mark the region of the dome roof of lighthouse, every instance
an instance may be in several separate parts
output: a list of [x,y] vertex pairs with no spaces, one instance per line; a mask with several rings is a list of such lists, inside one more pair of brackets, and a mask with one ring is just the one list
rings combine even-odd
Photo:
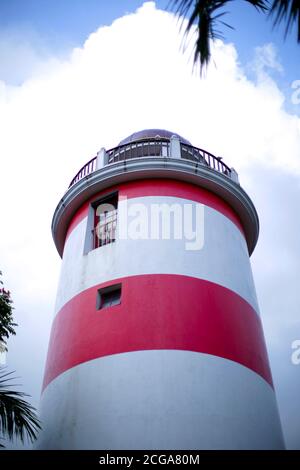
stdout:
[[121,141],[120,140],[119,145],[127,144],[131,142],[134,142],[139,140],[159,138],[164,139],[169,139],[173,136],[175,136],[179,138],[181,142],[190,145],[192,144],[186,139],[182,137],[176,133],[168,131],[169,130],[159,129],[145,129],[140,131],[139,131],[132,134]]

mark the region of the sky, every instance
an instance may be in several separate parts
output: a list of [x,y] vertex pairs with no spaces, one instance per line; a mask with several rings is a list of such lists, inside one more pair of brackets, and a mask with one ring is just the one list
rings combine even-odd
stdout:
[[0,266],[5,286],[11,290],[14,302],[14,315],[18,324],[17,335],[10,340],[6,363],[9,370],[15,370],[24,391],[30,394],[32,404],[38,406],[61,261],[53,244],[50,227],[53,212],[74,174],[102,147],[111,148],[128,135],[144,128],[163,128],[179,133],[196,145],[222,157],[227,164],[238,171],[241,183],[256,205],[260,219],[260,239],[251,260],[287,448],[300,449],[300,366],[292,362],[293,342],[300,339],[300,245],[299,241],[300,159],[300,86],[299,51],[293,31],[284,42],[282,29],[274,31],[270,22],[241,2],[232,2],[231,13],[226,19],[236,30],[223,29],[226,40],[218,40],[213,47],[213,61],[203,79],[192,66],[192,43],[183,51],[180,24],[173,14],[164,10],[168,2],[73,0],[0,0],[0,142],[1,174],[0,187],[1,209]]

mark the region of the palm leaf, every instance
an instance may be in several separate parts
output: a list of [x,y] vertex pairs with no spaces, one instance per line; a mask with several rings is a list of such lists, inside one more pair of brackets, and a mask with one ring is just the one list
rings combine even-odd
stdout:
[[[210,42],[218,38],[222,38],[222,34],[216,28],[217,24],[219,23],[231,28],[231,26],[220,20],[227,12],[221,10],[232,0],[171,0],[169,4],[178,16],[186,18],[190,14],[185,33],[187,35],[190,33],[192,26],[196,24],[196,37],[194,53],[194,64],[200,61],[200,72],[208,65],[211,55]],[[266,11],[268,2],[264,0],[245,0],[260,11]]]
[[294,23],[297,23],[298,32],[297,33],[297,40],[300,44],[300,0],[274,0],[270,10],[270,15],[274,15],[274,26],[279,25],[282,21],[286,21],[285,36],[286,36],[293,26]]
[[15,437],[20,439],[23,444],[26,436],[32,443],[36,439],[38,430],[42,428],[38,419],[35,413],[35,408],[22,398],[29,396],[23,392],[11,390],[11,387],[17,386],[10,381],[16,378],[11,376],[13,372],[7,372],[0,375],[0,435],[7,437],[11,440]]

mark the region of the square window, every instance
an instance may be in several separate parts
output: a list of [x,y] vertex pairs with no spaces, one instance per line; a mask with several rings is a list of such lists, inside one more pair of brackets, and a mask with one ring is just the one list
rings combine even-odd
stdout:
[[115,305],[119,305],[121,302],[121,284],[114,284],[116,285],[109,286],[98,290],[97,295],[97,302],[96,306],[97,310],[101,310],[105,308],[111,307]]

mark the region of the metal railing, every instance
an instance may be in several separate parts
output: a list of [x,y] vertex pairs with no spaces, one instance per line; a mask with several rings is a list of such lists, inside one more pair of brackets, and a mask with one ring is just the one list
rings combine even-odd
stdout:
[[146,139],[122,145],[107,151],[108,155],[108,164],[113,163],[124,160],[135,158],[147,157],[151,156],[164,157],[170,157],[170,140]]
[[96,169],[97,156],[95,156],[81,168],[72,180],[69,186],[69,188],[72,186],[84,177],[91,173],[95,171]]
[[93,247],[94,249],[111,243],[115,241],[116,237],[117,219],[117,209],[110,211],[101,214],[100,219],[96,227],[92,230],[93,240]]
[[225,174],[229,177],[231,174],[231,169],[223,162],[221,157],[217,157],[206,151],[202,149],[189,145],[181,143],[181,159],[185,159],[199,162],[221,173]]
[[[149,139],[148,139],[127,143],[106,151],[107,159],[107,164],[110,164],[126,160],[131,159],[155,156],[156,157],[172,157],[171,152],[171,145],[169,139]],[[206,151],[188,144],[180,143],[181,159],[193,161],[205,165],[214,170],[230,177],[231,175],[231,169],[223,162],[221,157],[217,157]],[[72,180],[69,186],[70,187],[97,169],[97,156],[94,157],[82,167]]]

